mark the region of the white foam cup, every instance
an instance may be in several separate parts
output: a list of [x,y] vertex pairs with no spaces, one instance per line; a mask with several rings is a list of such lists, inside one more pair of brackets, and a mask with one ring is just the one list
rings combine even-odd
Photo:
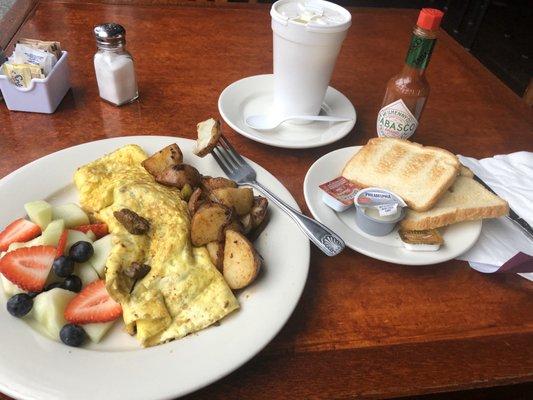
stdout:
[[270,12],[272,19],[273,41],[274,83],[274,112],[279,116],[298,115],[318,115],[343,41],[351,24],[351,15],[345,8],[330,2],[322,0],[280,0],[273,4]]

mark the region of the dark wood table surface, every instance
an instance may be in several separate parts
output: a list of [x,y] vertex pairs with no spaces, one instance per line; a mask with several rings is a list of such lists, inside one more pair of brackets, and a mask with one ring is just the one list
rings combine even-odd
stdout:
[[[308,282],[298,307],[284,329],[257,357],[229,376],[189,397],[193,399],[329,399],[397,397],[520,384],[533,382],[533,284],[515,275],[485,275],[470,269],[465,262],[453,261],[430,267],[401,266],[375,260],[348,249],[336,258],[328,258],[313,248]],[[40,1],[13,38],[28,37],[60,41],[70,55],[72,89],[52,116],[10,112],[0,102],[0,177],[43,155],[83,142],[124,135],[174,135],[195,139],[195,123],[217,114],[217,98],[228,84],[244,77],[272,72],[272,40],[267,5],[216,7],[136,6],[69,1]],[[533,111],[449,36],[442,32],[427,73],[432,93],[414,140],[423,144],[441,146],[454,152],[479,158],[522,150],[533,151]],[[275,149],[241,137],[224,124],[224,132],[243,154],[265,167],[287,187],[307,214],[301,183],[307,170],[318,157],[338,148],[362,144],[375,135],[375,122],[387,79],[401,68],[416,15],[416,10],[352,9],[353,22],[333,74],[332,85],[346,95],[355,105],[359,117],[355,129],[343,140],[322,148],[306,150]],[[127,27],[128,47],[135,58],[141,99],[118,109],[99,100],[92,61],[95,50],[92,25],[105,21],[116,21]]]

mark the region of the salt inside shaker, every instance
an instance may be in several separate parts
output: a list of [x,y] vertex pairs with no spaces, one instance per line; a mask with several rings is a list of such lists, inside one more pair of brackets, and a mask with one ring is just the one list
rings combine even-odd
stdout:
[[95,26],[94,33],[98,50],[94,56],[94,65],[100,97],[105,100],[115,105],[119,106],[133,101],[138,98],[138,92],[133,59],[130,53],[125,49],[126,37],[125,29],[121,25],[114,23],[106,23]]

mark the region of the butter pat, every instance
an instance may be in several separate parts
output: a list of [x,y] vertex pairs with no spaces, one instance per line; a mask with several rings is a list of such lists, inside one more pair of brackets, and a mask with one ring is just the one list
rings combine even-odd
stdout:
[[442,237],[439,232],[435,229],[418,231],[408,230],[404,230],[400,229],[399,234],[402,241],[403,246],[408,250],[413,251],[437,251],[444,242]]
[[342,212],[345,211],[354,205],[353,200],[360,189],[358,187],[344,177],[339,177],[335,179],[322,184],[319,187],[323,192],[322,198],[323,202],[331,208],[338,212]]
[[410,251],[438,251],[440,248],[440,244],[432,244],[434,245],[428,244],[414,244],[403,242],[402,243],[404,248]]

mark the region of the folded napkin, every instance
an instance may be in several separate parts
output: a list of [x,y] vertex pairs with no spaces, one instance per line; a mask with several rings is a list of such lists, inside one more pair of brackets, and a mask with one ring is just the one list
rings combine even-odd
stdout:
[[[529,224],[533,227],[533,153],[524,151],[505,155],[497,155],[491,158],[479,160],[459,155],[460,162],[469,168],[501,197],[507,201],[512,209]],[[521,271],[520,267],[516,268],[517,263],[521,265],[524,271],[524,266],[533,262],[530,256],[533,256],[533,240],[529,239],[514,223],[506,217],[483,221],[483,227],[479,239],[472,249],[461,255],[458,259],[468,261],[471,267],[483,273],[504,272],[509,272],[509,268],[514,266],[516,272]],[[533,273],[522,273],[519,275],[533,281]]]

